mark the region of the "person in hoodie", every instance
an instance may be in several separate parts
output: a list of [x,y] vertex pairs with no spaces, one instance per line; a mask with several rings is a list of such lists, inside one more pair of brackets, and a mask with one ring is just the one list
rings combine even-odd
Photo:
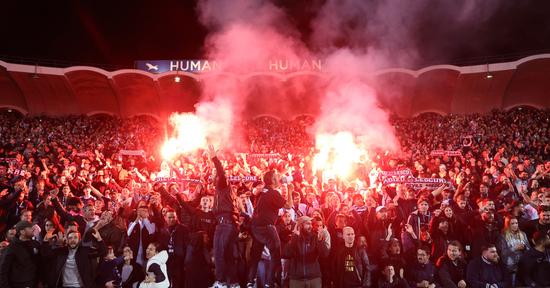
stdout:
[[305,287],[320,288],[322,284],[321,278],[322,276],[319,262],[319,258],[328,256],[330,247],[325,238],[327,234],[320,230],[316,233],[313,233],[312,219],[306,215],[299,218],[296,226],[295,233],[292,237],[289,244],[285,248],[283,256],[290,260],[289,278],[290,280],[289,288],[298,287]]
[[146,274],[145,279],[137,286],[140,288],[169,288],[170,284],[168,276],[166,263],[168,259],[168,254],[165,250],[161,250],[159,242],[153,242],[148,245],[146,252],[146,259],[147,257],[146,268],[145,270]]

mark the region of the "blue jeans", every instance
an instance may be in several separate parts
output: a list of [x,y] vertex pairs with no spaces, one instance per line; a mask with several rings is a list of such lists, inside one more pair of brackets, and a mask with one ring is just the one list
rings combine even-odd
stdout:
[[232,284],[233,283],[237,283],[237,264],[236,257],[238,252],[237,248],[238,233],[236,225],[223,223],[217,225],[215,230],[213,242],[214,246],[215,275],[216,281]]
[[250,264],[248,278],[249,282],[253,282],[257,274],[258,263],[261,258],[261,255],[265,246],[269,249],[270,255],[270,265],[268,265],[266,273],[266,284],[270,287],[274,287],[275,276],[275,272],[281,263],[281,243],[278,234],[274,225],[270,225],[266,226],[252,226],[251,231],[252,231],[253,241],[250,254],[251,262]]

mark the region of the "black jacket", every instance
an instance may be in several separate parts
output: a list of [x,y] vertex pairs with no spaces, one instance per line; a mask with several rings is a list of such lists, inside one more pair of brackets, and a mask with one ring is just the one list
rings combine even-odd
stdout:
[[3,260],[0,267],[0,287],[4,288],[29,287],[36,287],[38,276],[38,270],[37,272],[39,257],[39,243],[33,240],[27,241],[22,241],[16,238],[6,249],[3,254]]
[[487,284],[497,284],[499,288],[509,287],[511,283],[508,277],[509,273],[507,271],[505,266],[500,262],[496,264],[489,264],[484,261],[481,257],[477,257],[470,261],[467,267],[467,280],[469,287],[476,288],[485,288]]
[[325,241],[319,241],[315,234],[309,235],[293,235],[289,244],[285,247],[283,255],[284,258],[289,258],[290,260],[289,278],[296,280],[310,280],[322,277],[319,261],[319,257],[327,257],[329,253],[329,248]]
[[213,157],[212,160],[215,166],[217,174],[216,189],[213,205],[213,211],[217,219],[224,217],[231,219],[236,223],[237,223],[239,213],[235,205],[230,186],[228,185],[224,169],[220,161],[217,157]]
[[[174,260],[181,261],[182,265],[185,258],[185,253],[186,253],[189,234],[189,229],[185,226],[181,224],[177,224],[173,227],[166,226],[161,228],[158,235],[158,242],[162,244],[166,248],[170,258],[170,260]],[[170,243],[171,234],[173,243]],[[175,257],[177,259],[171,259]]]
[[[145,277],[144,268],[139,264],[132,260],[131,264],[133,268],[131,273],[127,280],[124,282],[122,282],[122,287],[125,288],[132,288],[134,283],[138,282],[143,281]],[[118,271],[122,274],[124,263],[121,264],[117,266]]]
[[[150,234],[149,230],[145,227],[145,224],[142,228],[139,223],[136,223],[127,239],[127,244],[132,251],[135,259],[137,259],[138,252],[139,248],[140,238],[140,233],[142,238],[141,240],[142,242],[142,254],[145,258],[145,253],[148,245],[156,240],[156,225],[155,228],[155,232]],[[130,222],[129,229],[132,224]]]
[[[371,269],[369,259],[366,251],[362,248],[356,246],[352,246],[355,252],[354,259],[354,272],[356,270],[363,287],[367,287],[371,286]],[[333,271],[335,287],[340,288],[344,288],[345,264],[345,256],[346,247],[342,245],[336,249],[333,261]]]
[[530,249],[524,253],[520,259],[518,268],[519,270],[519,278],[522,283],[527,286],[534,287],[546,287],[550,286],[550,257],[547,253],[541,252],[535,249]]
[[455,265],[446,255],[440,257],[436,264],[438,280],[442,287],[449,288],[458,288],[457,284],[462,280],[466,281],[466,263],[463,259],[458,259]]
[[426,264],[421,264],[416,261],[416,262],[408,266],[406,270],[406,278],[408,282],[411,287],[417,287],[417,284],[425,280],[431,283],[436,283],[436,268],[434,264],[430,262]]
[[[97,242],[96,248],[79,245],[76,252],[75,257],[77,267],[84,286],[83,288],[90,288],[94,286],[94,275],[92,275],[92,261],[99,257],[104,257],[106,253],[106,247],[103,241]],[[54,269],[48,278],[48,285],[51,287],[58,287],[62,281],[63,269],[69,253],[69,247],[52,248],[48,243],[44,243],[41,247],[42,256],[50,259],[50,262]]]
[[79,227],[78,228],[80,234],[81,234],[84,240],[87,222],[86,221],[82,215],[71,215],[73,214],[67,212],[63,206],[62,206],[57,197],[53,197],[52,199],[52,203],[57,214],[59,214],[61,220],[63,224],[67,223],[69,221],[73,221],[77,223]]

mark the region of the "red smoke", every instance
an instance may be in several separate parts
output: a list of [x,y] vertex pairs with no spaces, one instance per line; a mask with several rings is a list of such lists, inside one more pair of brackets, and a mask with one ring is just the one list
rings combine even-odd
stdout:
[[[321,80],[310,97],[320,99],[316,101],[300,98],[302,105],[320,103],[316,109],[305,107],[309,111],[319,111],[312,133],[325,139],[340,138],[335,135],[353,135],[351,145],[364,152],[376,149],[400,151],[393,127],[389,123],[388,113],[380,107],[376,91],[369,86],[368,76],[374,71],[392,64],[405,65],[414,62],[418,54],[411,33],[417,25],[417,15],[431,6],[424,0],[407,2],[403,8],[403,1],[328,0],[320,7],[311,23],[311,33],[308,45],[303,43],[299,34],[283,10],[268,0],[200,0],[197,7],[201,23],[210,30],[204,46],[205,58],[217,60],[222,71],[203,80],[203,94],[195,113],[201,123],[206,123],[206,139],[217,140],[227,148],[247,150],[238,144],[241,134],[238,129],[241,119],[247,119],[244,112],[257,95],[257,87],[269,87],[269,93],[277,99],[269,99],[270,111],[276,111],[283,115],[289,104],[297,102],[288,95],[288,91],[300,91],[309,86],[296,77],[279,85],[262,85],[268,81],[283,81],[278,79],[255,81],[251,73],[265,70],[265,63],[272,59],[295,61],[319,58],[324,59],[322,70],[327,76],[327,80]],[[461,5],[461,9],[453,9],[461,12],[459,22],[470,17],[471,5]],[[335,150],[342,147],[317,147],[325,151]],[[330,141],[323,141],[324,145],[331,146]]]

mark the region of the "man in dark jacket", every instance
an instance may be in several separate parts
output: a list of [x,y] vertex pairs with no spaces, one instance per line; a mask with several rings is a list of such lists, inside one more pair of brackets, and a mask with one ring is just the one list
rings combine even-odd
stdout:
[[491,211],[481,211],[481,219],[476,219],[472,226],[472,240],[471,238],[472,248],[471,255],[476,256],[482,253],[482,248],[491,245],[495,245],[498,241],[500,234],[498,226],[495,217],[495,213]]
[[94,286],[94,277],[92,271],[92,267],[91,263],[94,258],[100,257],[104,257],[106,253],[106,248],[98,231],[94,229],[91,234],[97,242],[94,248],[81,245],[81,240],[80,233],[76,231],[69,232],[66,236],[67,247],[52,248],[49,243],[50,239],[46,236],[41,249],[42,256],[49,259],[54,267],[53,272],[49,275],[48,284],[51,287],[75,287],[90,288]]
[[14,239],[9,245],[4,253],[2,262],[0,266],[0,287],[5,288],[13,288],[36,287],[37,283],[37,268],[39,247],[39,243],[33,240],[33,224],[26,221],[21,221],[16,224],[16,230],[20,237]]
[[237,224],[239,213],[235,205],[235,198],[227,181],[224,169],[213,146],[209,144],[209,155],[215,167],[216,193],[215,191],[213,210],[217,224],[214,234],[214,249],[215,271],[216,282],[213,287],[222,287],[228,284],[235,287],[238,286],[237,281],[236,261],[235,256],[236,255],[238,234]]
[[279,209],[284,207],[288,209],[293,206],[293,201],[291,193],[287,193],[286,200],[277,189],[280,185],[280,177],[276,171],[269,171],[264,174],[264,182],[267,189],[260,193],[251,223],[251,230],[253,238],[253,242],[250,254],[250,262],[247,287],[254,287],[254,280],[257,274],[258,266],[264,247],[268,248],[271,254],[270,264],[267,273],[267,282],[266,287],[274,287],[275,270],[280,266],[281,258],[281,243],[275,227],[275,223],[278,217]]
[[523,254],[518,265],[519,273],[519,280],[525,285],[531,287],[550,287],[550,256],[548,252],[550,248],[550,238],[547,234],[538,231],[534,233],[533,238],[534,247]]
[[322,276],[319,262],[319,258],[328,256],[329,252],[329,246],[326,240],[323,238],[325,234],[320,231],[316,235],[312,230],[312,219],[307,216],[303,216],[298,219],[296,230],[298,234],[293,235],[289,243],[285,248],[283,255],[286,258],[290,259],[290,267],[289,271],[290,287],[305,287],[320,288],[322,283],[321,278]]
[[437,269],[437,275],[440,283],[443,287],[448,288],[466,288],[466,263],[462,257],[461,244],[457,241],[451,241],[447,246],[447,253],[439,258],[436,265]]
[[371,275],[369,259],[366,250],[355,243],[355,233],[352,227],[345,227],[343,230],[344,245],[337,247],[335,254],[333,270],[335,274],[334,283],[336,288],[344,288],[371,287]]
[[406,269],[407,273],[406,277],[409,283],[410,287],[414,287],[431,288],[438,287],[435,280],[436,276],[436,269],[434,264],[430,262],[430,248],[422,246],[417,249],[417,261],[410,265]]
[[128,235],[127,242],[128,246],[132,249],[132,251],[137,263],[145,267],[146,261],[145,256],[145,252],[148,245],[156,240],[156,225],[149,218],[149,208],[145,202],[140,201],[137,210],[136,219],[128,225],[127,235]]
[[189,231],[187,227],[179,223],[175,210],[169,207],[166,211],[163,225],[160,230],[158,239],[163,247],[167,247],[167,251],[169,256],[167,264],[168,274],[170,279],[171,287],[178,288],[184,286],[184,273],[185,255],[187,248],[188,239],[189,235]]
[[505,266],[499,261],[499,257],[495,245],[490,245],[482,247],[482,253],[481,257],[477,257],[470,261],[467,268],[467,280],[470,287],[477,288],[484,288],[488,287],[495,288],[500,288],[509,287],[511,283]]

